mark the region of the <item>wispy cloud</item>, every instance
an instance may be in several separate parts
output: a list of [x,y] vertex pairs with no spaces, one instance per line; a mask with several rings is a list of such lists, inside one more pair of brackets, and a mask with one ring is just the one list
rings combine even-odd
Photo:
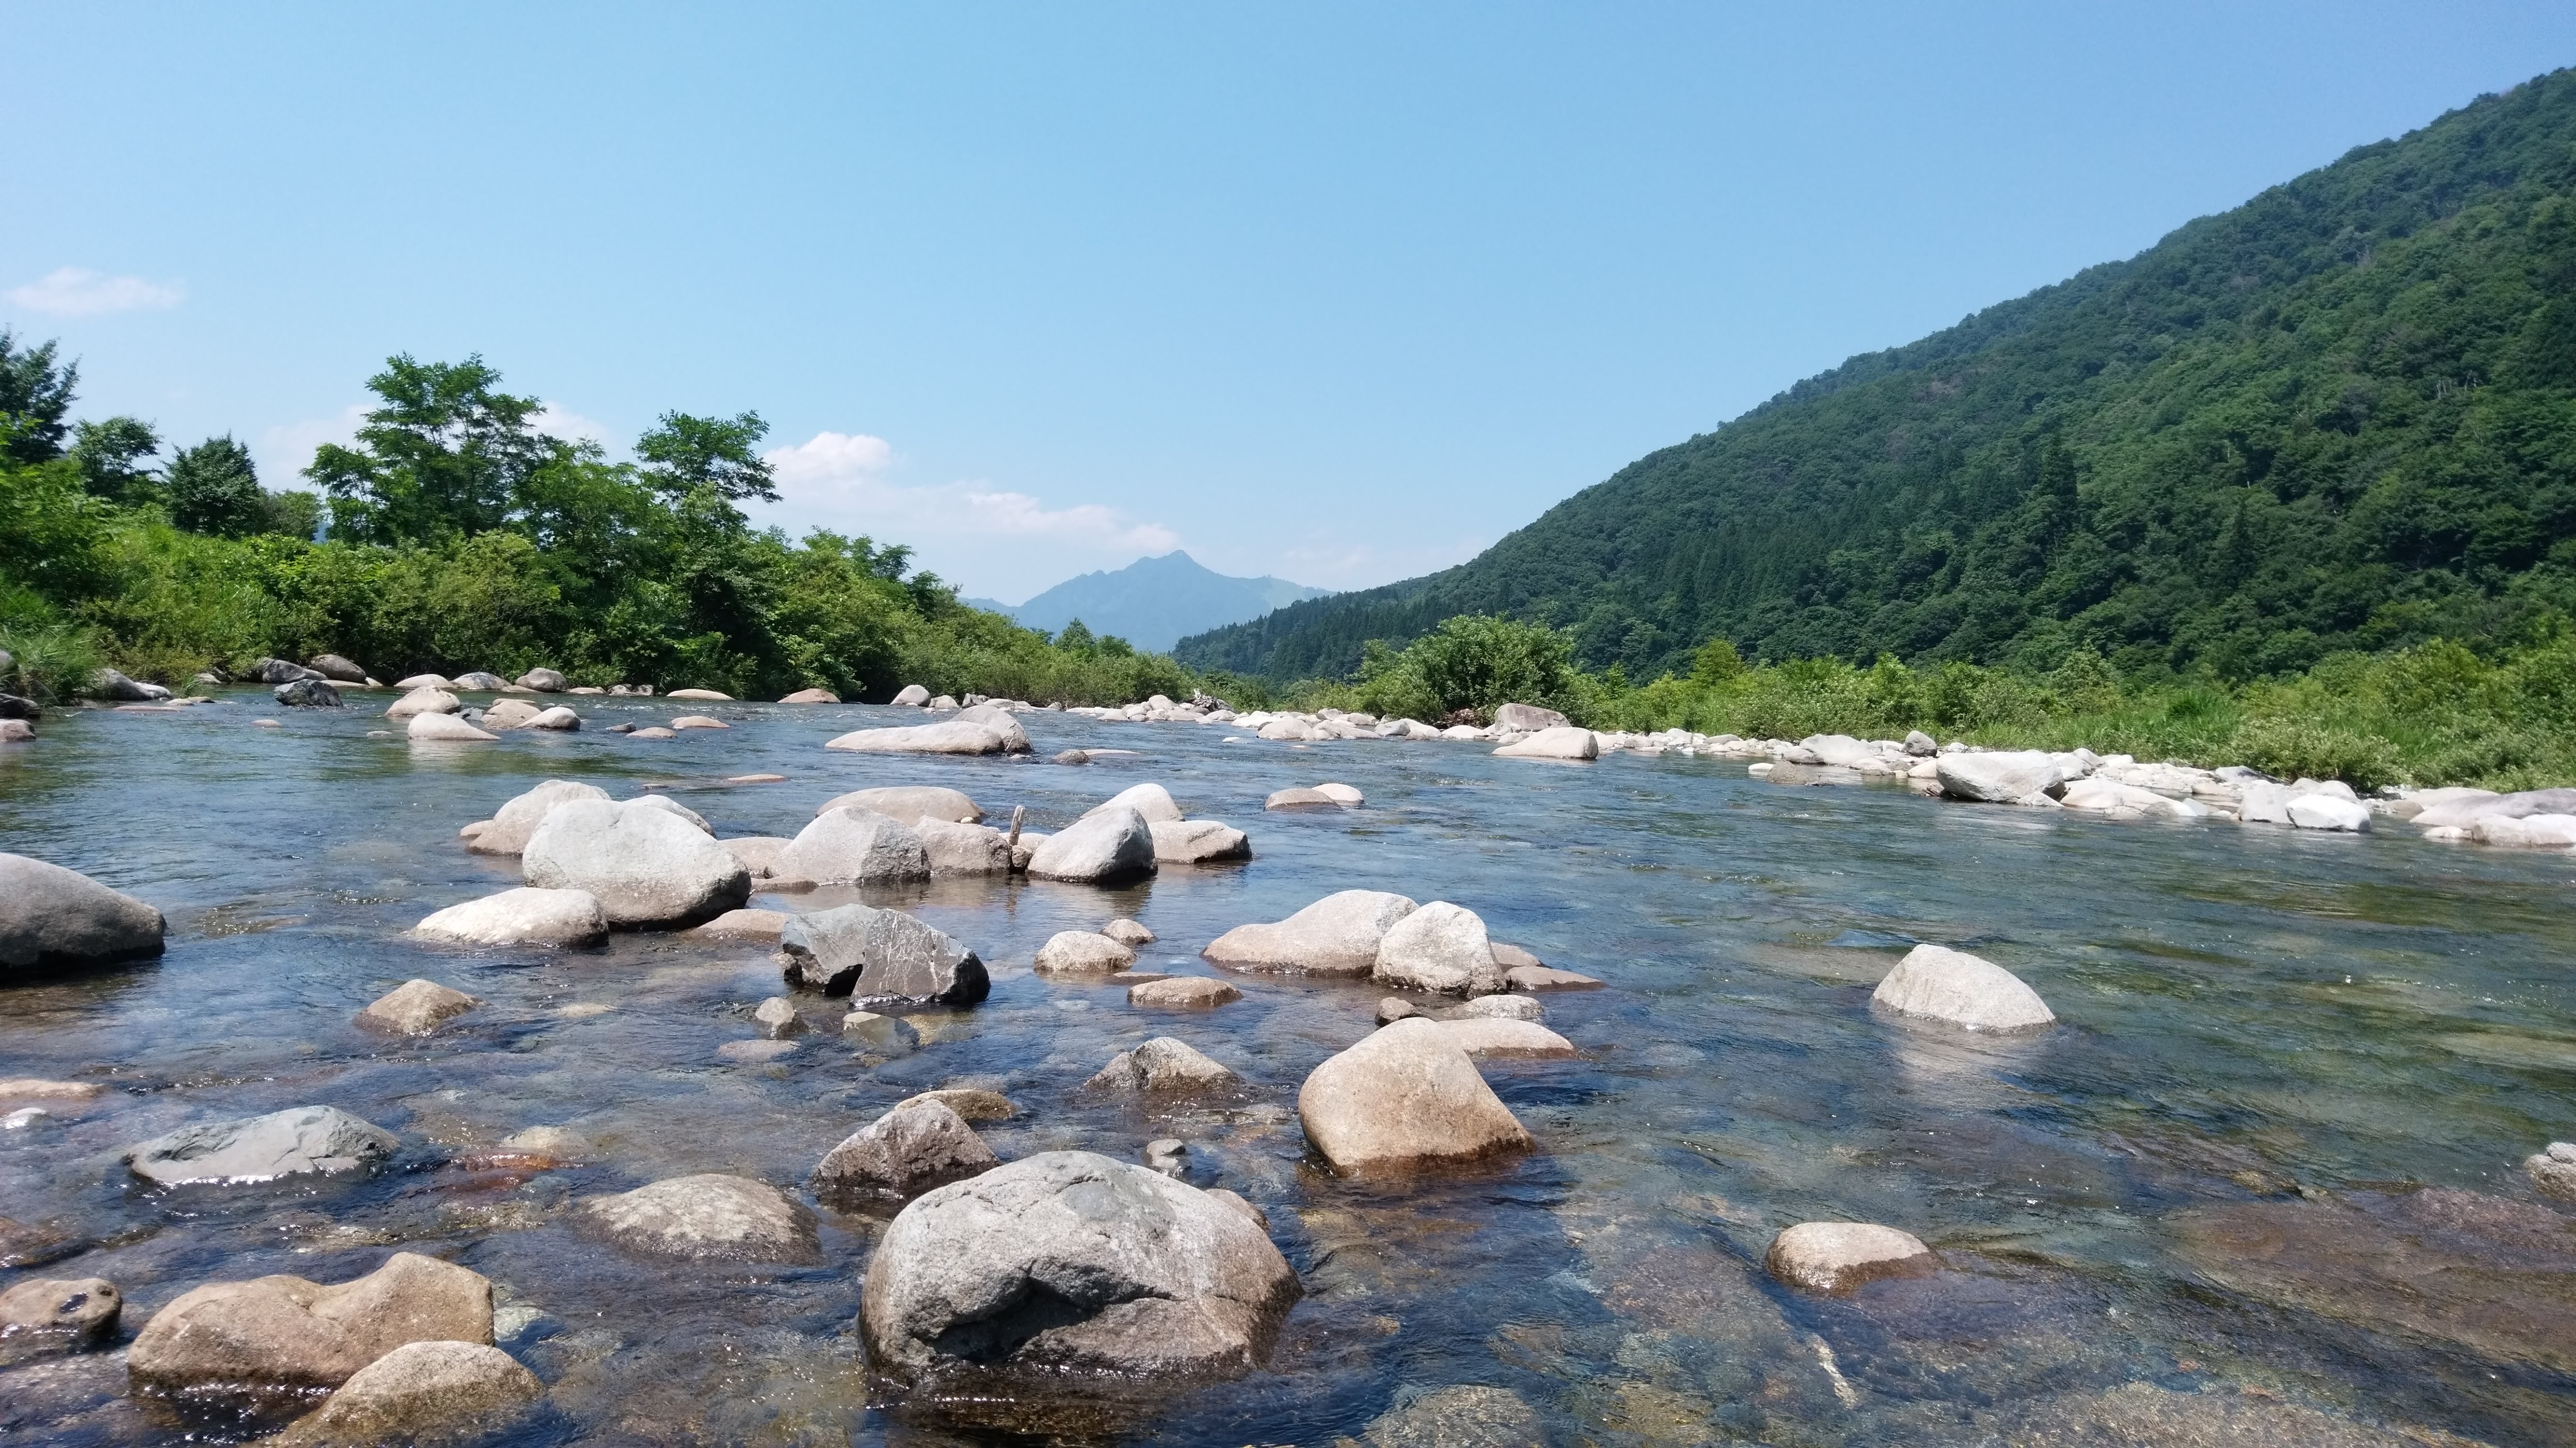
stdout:
[[365,404],[351,404],[335,417],[298,421],[264,428],[254,448],[254,459],[262,484],[273,491],[311,487],[300,475],[312,460],[316,449],[324,443],[351,444],[369,409]]
[[547,400],[531,420],[532,427],[539,433],[567,441],[600,443],[604,446],[610,443],[611,435],[607,426],[591,418],[572,412],[555,402]]
[[892,446],[880,437],[826,431],[799,445],[777,449],[765,455],[775,469],[783,510],[807,520],[863,529],[882,537],[909,542],[917,538],[1053,539],[1091,551],[1145,553],[1168,551],[1180,545],[1178,533],[1158,523],[1132,521],[1115,509],[1098,503],[1049,508],[1040,498],[971,481],[925,486],[898,485],[881,476],[895,461]]
[[4,296],[13,306],[52,316],[77,317],[176,307],[184,298],[184,289],[176,283],[156,283],[136,276],[110,276],[76,267],[62,267],[33,282],[10,289]]

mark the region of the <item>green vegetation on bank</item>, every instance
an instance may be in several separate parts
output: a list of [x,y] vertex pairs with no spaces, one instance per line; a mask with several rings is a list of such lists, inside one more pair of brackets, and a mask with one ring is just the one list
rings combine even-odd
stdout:
[[1168,659],[1070,629],[1060,641],[963,605],[935,575],[912,570],[909,549],[817,530],[798,540],[750,527],[738,503],[774,495],[756,413],[723,419],[666,413],[623,463],[536,429],[537,399],[510,395],[479,357],[448,365],[396,357],[368,384],[380,401],[351,447],[323,446],[306,474],[321,491],[265,491],[246,449],[229,437],[209,439],[157,466],[162,439],[135,418],[70,423],[78,372],[48,343],[27,346],[0,330],[0,646],[17,660],[0,688],[57,698],[77,691],[101,662],[165,684],[261,658],[343,653],[390,679],[420,671],[560,669],[576,683],[711,687],[749,698],[820,685],[850,697],[884,698],[903,685],[1068,703],[1122,702],[1156,692],[1187,693],[1188,676]]

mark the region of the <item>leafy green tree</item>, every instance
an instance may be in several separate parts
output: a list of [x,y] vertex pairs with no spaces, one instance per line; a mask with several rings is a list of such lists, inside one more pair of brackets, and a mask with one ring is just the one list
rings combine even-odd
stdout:
[[518,506],[529,475],[570,448],[534,430],[540,400],[500,392],[501,375],[474,354],[461,363],[422,363],[406,354],[389,358],[386,368],[366,383],[383,404],[369,412],[352,448],[324,444],[305,473],[330,495],[334,533],[356,540],[396,543],[474,535],[504,526]]
[[313,541],[322,528],[326,513],[322,497],[303,489],[263,494],[265,518],[264,532],[306,542]]
[[1079,657],[1089,657],[1097,653],[1097,642],[1091,630],[1078,618],[1074,618],[1058,633],[1054,641],[1056,647]]
[[701,417],[669,411],[637,443],[636,456],[643,461],[645,478],[664,496],[675,498],[697,488],[705,488],[732,504],[752,499],[778,501],[772,468],[756,451],[769,426],[753,411],[729,419]]
[[177,452],[168,468],[165,481],[173,523],[185,530],[218,536],[237,537],[270,530],[274,518],[248,449],[228,434]]
[[1518,702],[1554,708],[1572,701],[1579,690],[1569,637],[1560,631],[1497,616],[1463,615],[1446,620],[1407,650],[1408,662],[1441,713],[1469,710],[1487,712],[1505,702]]
[[9,329],[0,325],[0,450],[11,463],[38,464],[62,456],[67,427],[65,417],[74,398],[78,375],[77,363],[56,363],[58,342],[50,340],[36,346],[20,346]]
[[70,455],[80,469],[87,491],[111,501],[131,505],[157,500],[160,493],[158,471],[151,464],[161,449],[162,440],[151,425],[126,415],[76,424]]

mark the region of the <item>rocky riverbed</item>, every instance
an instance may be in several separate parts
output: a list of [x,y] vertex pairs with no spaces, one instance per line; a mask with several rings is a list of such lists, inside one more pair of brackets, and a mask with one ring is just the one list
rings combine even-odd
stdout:
[[[1552,721],[1470,741],[1321,718],[1153,730],[1077,715],[597,695],[571,700],[581,725],[418,739],[351,680],[348,708],[206,686],[211,705],[52,715],[0,756],[0,850],[69,867],[162,913],[165,948],[76,971],[8,967],[0,1007],[0,1274],[0,1432],[46,1443],[150,1443],[193,1434],[352,1443],[423,1430],[490,1442],[949,1442],[1026,1429],[1073,1441],[1317,1443],[2560,1443],[2576,1436],[2576,1241],[2551,1143],[2576,1135],[2576,1043],[2562,961],[2576,913],[2566,857],[2490,824],[2495,849],[2459,850],[2494,801],[2353,801],[2375,831],[2237,823],[2334,793],[2075,756],[1987,762],[1999,803],[1904,741],[1551,740]],[[987,752],[891,753],[829,742],[927,724]]]

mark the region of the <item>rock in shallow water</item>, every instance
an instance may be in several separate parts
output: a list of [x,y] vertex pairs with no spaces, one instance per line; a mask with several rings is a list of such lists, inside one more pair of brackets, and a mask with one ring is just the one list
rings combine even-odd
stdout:
[[1847,1222],[1812,1222],[1795,1225],[1777,1236],[1766,1254],[1765,1267],[1778,1280],[1803,1290],[1831,1294],[1845,1293],[1868,1281],[1885,1277],[1927,1275],[1938,1269],[1929,1247],[1910,1234],[1881,1225]]
[[1149,827],[1156,862],[1195,865],[1249,859],[1252,853],[1247,834],[1242,831],[1212,820],[1152,823]]
[[1018,735],[1016,750],[1011,733],[973,721],[949,720],[940,723],[859,730],[838,736],[825,744],[826,749],[865,753],[910,753],[984,755],[1029,751],[1024,732]]
[[2038,751],[1996,751],[1939,756],[1935,773],[1944,795],[1966,801],[2014,804],[2049,803],[2047,793],[2064,779],[2064,767],[2054,756]]
[[598,899],[586,890],[519,887],[443,909],[421,920],[413,929],[421,937],[459,944],[493,947],[512,945],[563,947],[596,944],[607,936],[609,924]]
[[1204,977],[1173,976],[1134,984],[1128,988],[1127,998],[1129,1005],[1144,1008],[1179,1009],[1208,1009],[1242,999],[1241,991],[1229,983]]
[[1146,818],[1130,806],[1120,805],[1087,815],[1040,843],[1030,858],[1026,871],[1032,878],[1098,885],[1117,885],[1153,874],[1157,863],[1154,835]]
[[135,1175],[162,1186],[259,1183],[299,1175],[349,1175],[372,1171],[396,1150],[400,1142],[393,1135],[335,1107],[304,1106],[244,1119],[185,1127],[129,1149],[124,1158]]
[[969,1087],[936,1088],[917,1094],[898,1103],[894,1109],[925,1102],[935,1101],[948,1107],[966,1121],[1007,1120],[1016,1115],[1016,1107],[1005,1095],[988,1089]]
[[837,808],[860,808],[909,823],[925,818],[964,823],[981,823],[985,814],[967,794],[951,788],[930,786],[888,786],[859,789],[835,797],[816,810],[818,816]]
[[406,737],[413,742],[496,742],[498,737],[479,728],[452,713],[420,713],[412,716],[406,728]]
[[585,890],[595,897],[612,928],[690,925],[744,905],[749,891],[749,873],[736,858],[702,830],[669,810],[639,802],[572,800],[548,809],[522,855],[523,876],[531,887]]
[[1301,1088],[1297,1110],[1310,1143],[1337,1170],[1354,1171],[1470,1161],[1532,1148],[1533,1139],[1489,1087],[1444,1024],[1417,1017],[1397,1020],[1318,1066]]
[[1418,908],[1412,899],[1385,892],[1349,889],[1327,896],[1279,922],[1242,925],[1227,932],[1203,950],[1202,955],[1211,962],[1231,969],[1345,976],[1368,974],[1375,966],[1381,944],[1391,928]]
[[780,938],[788,982],[831,995],[848,994],[859,1000],[892,1000],[965,1006],[980,1002],[990,991],[989,975],[979,957],[956,940],[904,912],[852,905],[795,916],[782,930]]
[[659,1181],[632,1191],[585,1201],[578,1209],[586,1225],[620,1247],[653,1255],[704,1261],[810,1262],[819,1259],[815,1220],[808,1209],[772,1186],[746,1178],[722,1174],[701,1174]]
[[107,1280],[95,1277],[80,1279],[23,1279],[0,1291],[0,1363],[44,1353],[79,1350],[113,1337],[123,1303],[118,1289]]
[[1085,1088],[1123,1094],[1132,1093],[1159,1094],[1214,1090],[1242,1084],[1236,1073],[1176,1038],[1158,1036],[1114,1057],[1085,1084]]
[[1101,927],[1100,934],[1132,949],[1154,942],[1158,938],[1151,929],[1132,919],[1118,918]]
[[1946,1021],[1972,1030],[2001,1031],[2031,1030],[2053,1024],[2056,1018],[2036,992],[2005,969],[1972,955],[1928,943],[1915,946],[1878,986],[1872,998],[1876,1004],[1901,1014]]
[[0,853],[0,982],[43,968],[99,964],[159,955],[163,949],[165,922],[161,911],[76,872],[21,855]]
[[369,1448],[383,1444],[424,1445],[470,1443],[508,1426],[545,1392],[537,1377],[503,1351],[482,1342],[421,1340],[398,1347],[353,1374],[323,1405],[268,1442],[271,1448]]
[[287,1275],[206,1284],[183,1294],[153,1316],[134,1341],[127,1364],[135,1385],[148,1392],[225,1396],[332,1389],[398,1346],[416,1341],[450,1341],[490,1345],[492,1334],[491,1283],[476,1272],[417,1254],[399,1251],[368,1275],[330,1286]]
[[1515,1392],[1502,1387],[1458,1385],[1419,1394],[1404,1400],[1368,1424],[1362,1435],[1368,1448],[1521,1448],[1550,1441],[1537,1412]]
[[1086,811],[1083,818],[1112,813],[1121,809],[1132,809],[1149,824],[1177,822],[1184,818],[1184,814],[1166,788],[1159,783],[1148,782],[1134,785]]
[[856,884],[879,885],[925,881],[932,877],[930,860],[921,836],[910,826],[890,816],[853,806],[827,810],[808,823],[780,854],[774,871],[782,878],[825,884]]
[[363,1028],[400,1035],[424,1035],[436,1030],[439,1025],[482,1004],[477,998],[429,980],[415,978],[378,999],[360,1012],[356,1022]]
[[1498,757],[1585,761],[1599,758],[1599,738],[1589,729],[1566,726],[1557,726],[1541,730],[1522,740],[1499,747],[1492,752]]
[[1036,953],[1032,967],[1039,973],[1049,975],[1108,974],[1123,970],[1134,963],[1137,957],[1134,949],[1104,934],[1085,931],[1065,931],[1054,934]]
[[1381,939],[1371,976],[1380,986],[1437,993],[1478,995],[1502,991],[1506,984],[1489,944],[1483,920],[1473,912],[1443,900],[1421,906],[1394,923]]
[[471,840],[467,848],[474,853],[515,856],[521,854],[538,826],[556,805],[576,800],[607,801],[611,796],[596,786],[576,781],[548,779],[504,803],[494,814],[488,827]]
[[844,1202],[872,1196],[910,1196],[980,1174],[999,1164],[998,1159],[962,1116],[941,1100],[913,1098],[837,1144],[814,1169],[810,1182],[819,1199]]

